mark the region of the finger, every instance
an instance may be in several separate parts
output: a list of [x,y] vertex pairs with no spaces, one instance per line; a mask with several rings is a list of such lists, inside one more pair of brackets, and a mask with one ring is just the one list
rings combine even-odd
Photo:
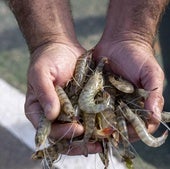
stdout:
[[100,143],[97,142],[93,143],[89,143],[91,142],[87,143],[88,144],[84,145],[85,147],[82,147],[82,145],[80,146],[75,146],[71,147],[69,151],[65,152],[65,154],[70,155],[84,155],[84,148],[86,149],[87,148],[88,155],[89,154],[93,154],[97,153],[102,152],[102,148]]
[[37,99],[42,107],[43,110],[46,116],[49,120],[53,120],[58,116],[60,109],[60,105],[58,97],[52,80],[49,78],[52,76],[46,73],[41,72],[37,72],[37,74],[32,81],[32,86],[34,90],[35,94],[37,98]]
[[77,123],[72,123],[60,124],[54,123],[53,122],[51,131],[50,136],[51,139],[52,137],[52,140],[60,140],[64,138],[66,139],[70,139],[70,138],[72,139],[73,137],[80,136],[82,133],[83,135],[84,130],[83,126]]
[[149,96],[145,102],[145,108],[153,113],[152,117],[149,123],[148,129],[151,133],[155,131],[159,125],[159,121],[161,118],[161,114],[164,103],[164,100],[162,95],[163,89],[163,87],[164,75],[162,70],[158,64],[158,63],[153,61],[153,64],[151,65],[149,71],[148,69],[148,65],[147,65],[143,68],[143,72],[144,72],[141,77],[142,79],[142,84],[144,88],[145,89],[149,91],[151,91],[150,92]]
[[137,141],[140,140],[140,139],[137,134],[133,127],[130,125],[128,125],[128,131],[129,135],[128,133],[129,137],[129,141],[132,142],[132,143]]
[[148,131],[149,133],[153,133],[159,126],[161,118],[161,114],[163,107],[164,102],[163,95],[162,97],[160,92],[156,93],[158,92],[151,92],[148,99],[145,101],[145,105],[146,109],[151,110],[153,113],[151,117],[148,121]]
[[30,120],[34,127],[37,128],[40,116],[41,116],[42,110],[42,109],[39,103],[36,99],[35,95],[31,91],[29,88],[27,91],[25,104],[24,106],[25,110],[25,114],[28,119],[29,120]]

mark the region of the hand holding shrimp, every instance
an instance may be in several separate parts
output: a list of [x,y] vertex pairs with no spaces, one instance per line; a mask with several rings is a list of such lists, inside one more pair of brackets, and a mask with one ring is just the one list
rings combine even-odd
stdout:
[[[103,72],[104,65],[109,64],[106,58],[102,58],[95,68],[94,72],[88,71],[84,74],[84,83],[82,83],[80,88],[77,97],[73,97],[70,93],[72,89],[72,82],[75,85],[73,82],[75,78],[67,84],[64,91],[60,86],[56,86],[56,91],[58,95],[60,102],[61,109],[60,114],[56,120],[60,120],[63,124],[66,122],[77,122],[81,123],[84,127],[84,134],[80,137],[75,137],[74,132],[70,140],[66,136],[69,131],[66,131],[65,135],[54,142],[52,146],[43,150],[38,151],[33,157],[37,159],[39,155],[42,160],[46,155],[42,153],[50,154],[52,149],[51,161],[55,161],[58,156],[61,152],[54,148],[57,144],[63,142],[66,137],[69,142],[63,152],[67,152],[67,154],[74,154],[78,147],[80,153],[86,156],[90,153],[89,148],[89,141],[99,146],[96,150],[101,152],[101,148],[97,142],[101,143],[103,149],[103,153],[99,152],[106,169],[109,164],[108,153],[109,147],[107,143],[108,141],[114,147],[119,148],[121,141],[124,148],[124,154],[120,153],[121,158],[125,161],[127,166],[134,166],[132,161],[135,156],[134,152],[131,149],[131,144],[128,138],[132,137],[127,128],[127,123],[130,123],[142,141],[149,146],[153,147],[157,147],[163,144],[167,137],[167,130],[161,137],[155,138],[149,134],[145,125],[148,121],[152,117],[150,111],[144,109],[144,103],[149,97],[149,95],[155,90],[149,91],[145,91],[144,89],[140,89],[136,88],[133,84],[119,77],[115,82],[116,75],[112,75],[112,80],[110,74],[110,73]],[[166,116],[161,116],[168,122],[169,113],[165,113]],[[78,67],[81,62],[77,62],[76,67]],[[80,113],[76,114],[77,108],[78,108]],[[143,115],[142,111],[147,111]],[[90,71],[91,70],[93,69],[89,67]],[[108,85],[104,87],[106,83]],[[138,113],[139,110],[142,113]],[[138,116],[142,116],[141,118]]]

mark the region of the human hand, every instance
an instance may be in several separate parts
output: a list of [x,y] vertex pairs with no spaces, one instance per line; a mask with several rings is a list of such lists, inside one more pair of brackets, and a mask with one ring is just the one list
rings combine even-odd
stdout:
[[[56,43],[51,45],[39,48],[32,54],[31,59],[30,65],[28,71],[28,88],[26,96],[25,110],[27,118],[31,121],[35,128],[37,128],[38,123],[41,113],[43,112],[49,120],[55,120],[59,114],[60,110],[60,105],[58,97],[55,90],[55,85],[57,84],[63,86],[69,81],[72,77],[76,62],[78,58],[85,50],[81,47],[70,44],[64,44]],[[81,135],[84,131],[83,127],[77,123],[59,124],[54,122],[52,125],[52,130],[49,136],[57,140],[64,136],[66,138],[70,138],[74,135],[75,136]],[[90,153],[94,153],[98,151],[96,145],[89,144],[88,148]],[[79,149],[73,149],[71,154],[82,154]]]
[[[161,113],[163,106],[164,102],[162,94],[163,86],[164,74],[162,70],[154,57],[153,51],[151,46],[147,42],[141,41],[137,39],[132,38],[128,40],[121,40],[113,41],[107,40],[101,40],[96,47],[94,53],[94,57],[98,60],[103,56],[107,56],[109,59],[109,67],[113,73],[117,74],[121,76],[130,81],[137,87],[143,88],[151,92],[148,98],[145,102],[145,109],[149,110],[153,113],[151,118],[148,122],[148,133],[152,133],[158,128],[159,124],[159,119],[161,119]],[[130,130],[130,136],[132,140],[136,140],[137,137],[134,130]]]

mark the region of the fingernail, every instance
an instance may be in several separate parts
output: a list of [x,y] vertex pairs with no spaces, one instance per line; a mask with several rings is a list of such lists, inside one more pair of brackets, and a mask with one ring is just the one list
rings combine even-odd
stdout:
[[50,104],[47,104],[44,109],[45,116],[46,114],[47,116],[51,113],[52,107]]
[[51,104],[47,104],[44,109],[45,116],[50,120],[55,120],[58,115],[59,111],[59,107],[53,106]]

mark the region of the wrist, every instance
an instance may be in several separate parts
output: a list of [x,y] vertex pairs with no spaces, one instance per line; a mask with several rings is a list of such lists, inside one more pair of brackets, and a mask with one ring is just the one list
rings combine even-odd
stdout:
[[116,41],[120,39],[118,38],[127,40],[132,38],[137,40],[146,42],[150,44],[152,44],[156,33],[158,24],[162,13],[168,1],[166,0],[149,0],[151,1],[145,0],[138,0],[140,1],[133,0],[129,1],[119,0],[121,1],[114,0],[110,0],[109,8],[108,9],[106,26],[103,34],[102,39],[110,39],[111,41],[115,40]]
[[[74,43],[69,41],[65,41],[63,42],[55,40],[56,41],[49,41],[46,43],[44,43],[36,47],[34,51],[31,54],[30,62],[31,60],[31,62],[35,62],[35,60],[41,56],[47,55],[45,54],[47,53],[58,50],[59,53],[61,51],[59,50],[68,51],[68,50],[75,56],[74,60],[75,59],[77,60],[79,56],[83,53],[84,53],[85,49],[78,43]],[[62,54],[62,57],[66,56],[68,60],[68,58],[71,56],[68,56],[64,54],[63,56]]]
[[99,44],[109,44],[114,45],[123,43],[126,44],[126,43],[129,44],[133,44],[145,46],[151,48],[152,48],[152,44],[151,41],[148,36],[143,36],[145,35],[141,32],[127,31],[123,31],[118,33],[111,35],[113,36],[106,36],[108,35],[104,33],[100,41],[99,40]]
[[51,0],[45,1],[47,0],[41,0],[41,4],[39,1],[35,0],[10,0],[10,4],[9,4],[18,22],[20,28],[25,38],[28,45],[28,47],[31,53],[35,50],[41,46],[45,44],[54,43],[63,43],[67,42],[74,43],[78,43],[77,40],[75,32],[69,5],[69,1],[67,0]]
[[29,40],[31,41],[27,42],[28,44],[29,49],[31,54],[35,52],[37,50],[48,50],[54,48],[55,48],[56,45],[71,46],[73,46],[73,48],[81,48],[81,46],[77,40],[75,36],[75,38],[71,37],[71,38],[66,36],[63,32],[63,34],[51,34],[45,35],[35,38],[35,37]]

